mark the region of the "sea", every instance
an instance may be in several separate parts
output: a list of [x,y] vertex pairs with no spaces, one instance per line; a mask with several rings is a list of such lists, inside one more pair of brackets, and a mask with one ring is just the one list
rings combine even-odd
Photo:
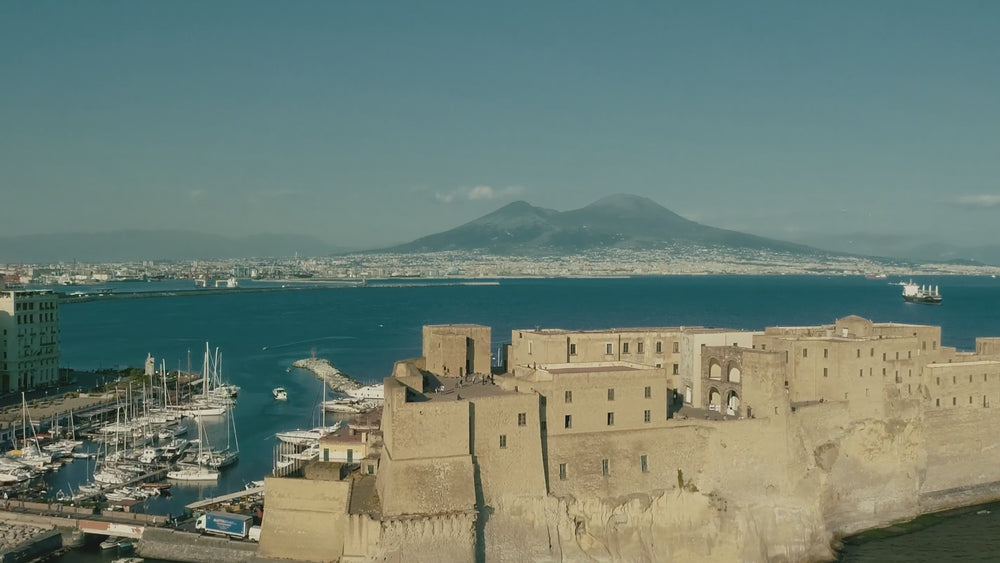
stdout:
[[[186,281],[111,284],[117,294],[152,292],[174,295],[69,303],[61,306],[61,366],[79,371],[142,366],[148,353],[171,369],[200,369],[206,344],[222,353],[222,377],[242,387],[234,414],[236,432],[228,431],[225,417],[205,425],[212,444],[238,439],[240,460],[224,472],[216,485],[174,485],[171,496],[149,499],[141,509],[151,513],[178,515],[193,501],[242,489],[245,483],[265,477],[272,468],[277,431],[316,426],[321,420],[322,384],[311,372],[290,367],[294,361],[312,356],[328,359],[343,372],[365,384],[390,376],[394,361],[421,356],[421,327],[427,324],[476,323],[491,326],[494,355],[511,339],[511,330],[529,328],[593,329],[615,327],[685,326],[761,329],[766,327],[827,324],[852,313],[879,322],[917,323],[942,326],[942,345],[973,351],[976,336],[1000,336],[1000,279],[990,277],[928,276],[911,278],[917,283],[940,286],[944,304],[935,306],[904,303],[899,285],[910,278],[875,280],[857,276],[679,276],[669,277],[505,279],[489,280],[397,280],[358,287],[241,282],[241,289],[273,289],[260,292],[195,289]],[[1000,507],[989,506],[925,517],[908,524],[847,539],[838,557],[844,562],[1000,561]],[[87,480],[93,464],[79,459],[48,478],[50,491],[67,491]],[[76,550],[60,561],[109,561],[113,554]],[[280,385],[288,390],[287,402],[274,401],[270,390]]]

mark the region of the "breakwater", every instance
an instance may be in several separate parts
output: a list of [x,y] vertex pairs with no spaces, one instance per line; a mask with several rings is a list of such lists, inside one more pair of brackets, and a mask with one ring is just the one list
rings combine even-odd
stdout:
[[310,371],[326,383],[331,390],[342,393],[348,391],[360,388],[362,384],[343,373],[328,360],[320,358],[308,358],[295,361],[292,366]]

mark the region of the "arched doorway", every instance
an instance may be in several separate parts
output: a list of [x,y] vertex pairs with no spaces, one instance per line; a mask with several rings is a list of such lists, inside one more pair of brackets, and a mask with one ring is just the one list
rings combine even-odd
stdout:
[[709,402],[708,409],[714,411],[721,412],[721,407],[722,397],[720,392],[716,387],[711,387],[709,393]]
[[726,403],[726,414],[731,416],[735,416],[739,413],[740,400],[736,391],[731,391],[727,394]]

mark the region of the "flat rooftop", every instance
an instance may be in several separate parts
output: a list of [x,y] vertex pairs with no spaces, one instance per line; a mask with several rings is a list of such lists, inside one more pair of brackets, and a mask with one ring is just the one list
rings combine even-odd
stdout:
[[437,389],[426,389],[423,394],[429,401],[451,401],[482,398],[496,396],[518,394],[513,391],[508,391],[493,383],[491,379],[487,376],[485,385],[480,377],[474,379],[450,379],[443,381],[441,386]]

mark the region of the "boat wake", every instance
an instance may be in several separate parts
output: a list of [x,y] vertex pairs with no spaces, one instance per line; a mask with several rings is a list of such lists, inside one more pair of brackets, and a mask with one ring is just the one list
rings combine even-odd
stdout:
[[266,345],[262,347],[263,351],[271,350],[281,348],[285,348],[310,343],[331,340],[340,340],[357,339],[357,337],[349,336],[325,336],[327,337],[322,337],[291,342],[273,345]]

